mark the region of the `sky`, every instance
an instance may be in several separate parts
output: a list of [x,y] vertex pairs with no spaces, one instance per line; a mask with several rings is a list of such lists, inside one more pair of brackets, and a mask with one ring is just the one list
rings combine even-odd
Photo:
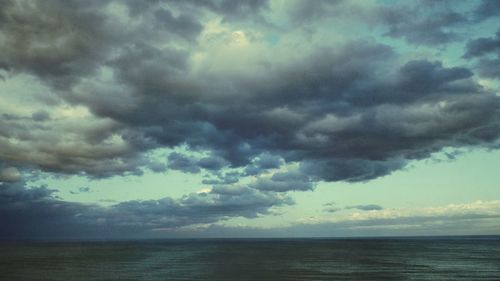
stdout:
[[428,235],[500,235],[500,61],[500,0],[466,1],[427,0],[409,1],[356,0],[307,1],[285,0],[113,0],[65,1],[0,0],[0,239],[111,239],[209,237],[343,237]]

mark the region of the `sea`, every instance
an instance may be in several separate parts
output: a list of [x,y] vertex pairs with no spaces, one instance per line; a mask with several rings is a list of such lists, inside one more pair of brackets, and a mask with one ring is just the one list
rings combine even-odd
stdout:
[[35,280],[139,280],[143,281],[150,280],[468,280],[500,280],[500,236],[474,236],[470,237],[403,237],[381,238],[327,238],[287,239],[187,239],[120,241],[68,241],[64,242],[44,241],[0,241],[0,280],[26,281]]

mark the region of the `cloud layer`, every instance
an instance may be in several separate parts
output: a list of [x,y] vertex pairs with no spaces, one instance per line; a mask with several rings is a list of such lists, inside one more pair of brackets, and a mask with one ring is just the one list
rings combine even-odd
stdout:
[[0,238],[18,239],[29,238],[118,238],[145,237],[251,237],[294,236],[301,237],[397,235],[447,235],[452,229],[454,234],[494,234],[498,232],[498,222],[500,218],[500,201],[479,201],[461,204],[421,208],[385,209],[375,204],[351,206],[345,208],[359,211],[336,215],[340,208],[335,208],[333,203],[327,204],[327,211],[335,216],[311,217],[285,227],[269,228],[235,227],[225,226],[219,223],[235,217],[251,218],[271,213],[281,206],[294,204],[289,197],[273,192],[259,191],[249,188],[220,188],[207,192],[193,193],[178,199],[167,198],[144,201],[126,201],[106,207],[63,201],[57,198],[56,191],[45,186],[26,188],[20,182],[7,184],[3,183],[0,190],[0,218],[3,224],[0,234]]
[[[273,207],[292,203],[284,199],[288,191],[311,191],[318,181],[368,181],[404,168],[413,160],[427,158],[445,148],[477,147],[494,148],[500,136],[500,101],[497,88],[484,86],[477,77],[498,80],[499,33],[486,37],[469,35],[475,27],[498,18],[497,5],[490,1],[454,5],[447,1],[423,1],[390,6],[370,2],[362,6],[355,1],[316,1],[312,4],[297,0],[281,4],[276,1],[33,1],[0,1],[0,74],[4,104],[0,109],[0,199],[10,203],[2,207],[2,216],[10,222],[10,231],[24,233],[35,230],[22,229],[12,219],[17,202],[27,202],[22,211],[29,225],[34,214],[44,214],[47,223],[53,216],[69,221],[81,212],[95,220],[113,221],[112,226],[121,227],[117,213],[123,214],[131,224],[149,223],[151,229],[213,222],[239,216],[249,217],[265,213]],[[95,179],[115,176],[140,175],[146,170],[163,173],[166,169],[205,174],[204,184],[212,185],[211,192],[187,195],[181,199],[120,203],[108,209],[55,200],[51,189],[19,187],[22,171],[42,171],[60,175],[80,175]],[[447,56],[429,52],[424,55],[410,52],[414,46],[446,47],[461,43],[463,63],[451,63]],[[158,148],[174,151],[160,161],[151,156]],[[18,97],[22,94],[29,100],[28,104]],[[63,207],[63,212],[50,211]],[[351,206],[360,209],[368,206]]]
[[[261,192],[250,188],[228,189],[219,189],[207,192],[192,193],[177,199],[167,197],[157,200],[135,201],[126,201],[107,207],[63,201],[55,195],[57,191],[44,186],[26,188],[21,181],[16,183],[4,183],[0,185],[0,219],[2,226],[0,233],[0,238],[61,238],[80,237],[92,238],[135,237],[160,230],[170,230],[180,227],[199,224],[206,224],[225,220],[235,217],[242,217],[251,218],[270,213],[275,208],[294,203],[288,196],[271,192]],[[84,188],[80,188],[82,192],[89,192]]]

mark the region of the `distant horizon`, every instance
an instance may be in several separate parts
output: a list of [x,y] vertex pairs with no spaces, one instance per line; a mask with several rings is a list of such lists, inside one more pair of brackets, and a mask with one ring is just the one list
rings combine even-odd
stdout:
[[299,237],[216,237],[181,237],[159,238],[32,238],[24,239],[0,238],[0,243],[7,242],[17,243],[32,242],[50,243],[81,242],[99,242],[138,242],[145,241],[154,242],[156,241],[160,242],[177,241],[195,241],[227,240],[250,240],[261,240],[265,241],[282,240],[379,240],[386,240],[425,239],[493,239],[495,240],[500,239],[500,235],[485,235],[477,234],[475,235],[420,235],[414,236],[410,235],[402,236],[347,236],[349,237],[335,236]]

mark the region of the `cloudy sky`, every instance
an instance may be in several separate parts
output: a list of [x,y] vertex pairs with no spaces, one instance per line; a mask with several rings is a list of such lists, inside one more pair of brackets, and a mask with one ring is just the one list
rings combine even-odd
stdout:
[[0,0],[0,238],[120,238],[199,237],[431,235],[464,234],[500,234],[500,1],[447,1],[333,0],[329,1],[257,0],[150,0],[29,1]]

